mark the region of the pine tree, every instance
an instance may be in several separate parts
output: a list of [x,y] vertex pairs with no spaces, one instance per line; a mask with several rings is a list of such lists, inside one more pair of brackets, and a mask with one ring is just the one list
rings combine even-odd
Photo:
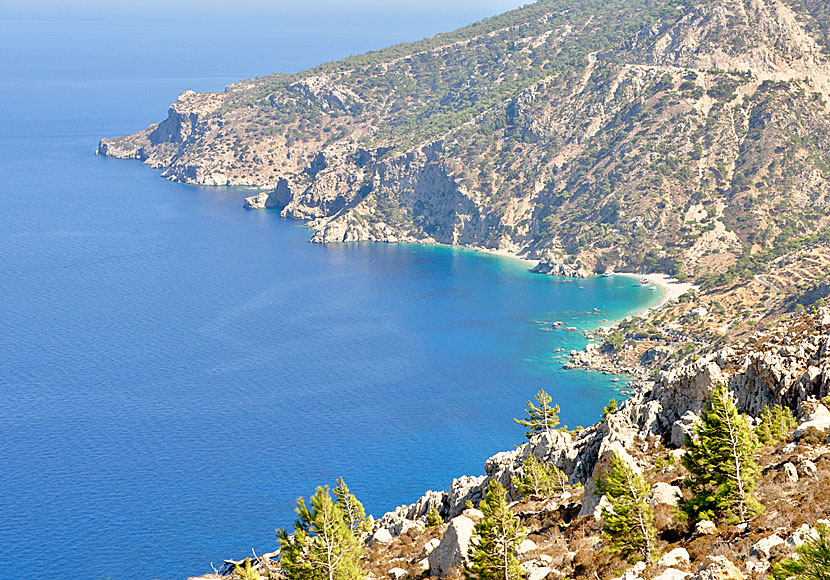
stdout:
[[830,576],[830,528],[824,525],[818,524],[815,533],[803,544],[797,548],[794,555],[781,561],[773,566],[773,577],[777,580],[827,580]]
[[428,511],[426,519],[426,528],[432,528],[438,527],[444,522],[437,508],[433,507]]
[[280,564],[289,580],[362,580],[365,575],[359,566],[359,559],[362,553],[360,543],[348,527],[342,509],[331,497],[329,487],[317,487],[315,495],[311,499],[311,509],[308,508],[303,498],[299,498],[296,511],[299,517],[295,524],[295,533],[293,537],[284,530],[277,531],[281,546],[280,551]]
[[603,530],[612,540],[612,551],[631,561],[642,559],[649,560],[654,549],[656,535],[653,510],[647,501],[651,490],[642,477],[634,472],[630,466],[616,454],[612,455],[609,470],[596,482],[598,493],[606,496],[612,507],[603,511]]
[[514,485],[524,498],[533,495],[541,497],[549,497],[558,491],[563,492],[567,490],[569,482],[568,477],[553,462],[539,461],[531,454],[521,467],[521,474],[514,475],[512,479]]
[[337,485],[333,493],[337,499],[337,503],[343,512],[345,521],[352,534],[359,538],[369,531],[369,523],[366,517],[364,506],[350,491],[342,477],[337,480]]
[[694,435],[687,438],[687,452],[683,457],[683,465],[691,472],[686,482],[693,495],[691,499],[681,501],[680,507],[693,523],[703,519],[714,519],[723,516],[743,523],[763,509],[751,495],[759,476],[759,469],[753,455],[757,445],[757,440],[745,417],[740,414],[731,395],[723,384],[713,390],[712,398],[694,431]]
[[524,577],[524,572],[517,557],[518,549],[527,532],[521,527],[519,519],[507,507],[505,490],[501,484],[494,480],[488,485],[485,499],[478,505],[484,516],[479,523],[475,525],[475,535],[471,543],[470,563],[467,568],[467,578],[475,580],[517,580]]
[[550,433],[559,425],[559,420],[558,416],[560,409],[558,405],[551,407],[550,405],[552,398],[543,390],[539,390],[535,398],[539,404],[538,408],[532,401],[528,401],[526,412],[529,418],[522,420],[518,419],[514,419],[515,422],[528,428],[526,435],[529,439],[535,434],[543,432]]
[[766,405],[760,416],[761,420],[760,424],[756,427],[755,432],[761,445],[769,445],[789,438],[791,431],[797,426],[797,422],[791,410],[787,407],[779,405],[775,405],[771,408]]

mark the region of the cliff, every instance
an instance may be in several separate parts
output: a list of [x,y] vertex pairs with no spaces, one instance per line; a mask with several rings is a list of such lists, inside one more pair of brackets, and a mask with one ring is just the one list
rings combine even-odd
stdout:
[[830,175],[830,68],[826,3],[777,0],[709,0],[686,4],[677,0],[543,1],[435,38],[353,57],[293,75],[280,74],[239,82],[218,93],[183,92],[162,122],[133,135],[100,141],[99,154],[138,159],[162,170],[165,178],[187,183],[257,187],[265,192],[249,199],[249,207],[270,209],[310,223],[317,242],[401,240],[498,248],[530,257],[548,256],[553,271],[578,261],[587,273],[613,268],[701,275],[723,272],[742,257],[830,226],[827,186]]
[[[468,503],[477,505],[489,481],[498,480],[506,487],[511,506],[529,531],[529,543],[523,543],[519,555],[528,579],[603,578],[683,580],[710,578],[715,569],[723,579],[765,578],[771,564],[784,558],[808,538],[817,522],[826,521],[830,488],[830,422],[830,308],[790,318],[734,347],[724,348],[694,362],[636,382],[633,396],[595,425],[573,432],[562,430],[533,436],[526,444],[487,459],[483,475],[454,478],[447,491],[430,491],[411,505],[402,506],[375,521],[370,535],[366,537],[367,552],[362,563],[370,578],[461,578],[476,520],[482,515]],[[685,469],[680,465],[686,434],[691,433],[716,385],[726,384],[740,409],[756,425],[765,406],[779,404],[796,410],[801,423],[784,441],[760,447],[757,457],[763,471],[755,493],[767,509],[744,525],[704,522],[689,531],[673,511],[679,496],[689,493],[684,484]],[[595,479],[607,469],[612,453],[620,456],[652,485],[650,502],[655,512],[661,558],[631,567],[609,553],[599,525],[606,499],[596,495]],[[549,497],[522,498],[512,482],[530,456],[556,464],[577,486]],[[260,571],[279,577],[278,552],[259,559]],[[427,527],[427,513],[435,507],[445,522],[437,527]]]

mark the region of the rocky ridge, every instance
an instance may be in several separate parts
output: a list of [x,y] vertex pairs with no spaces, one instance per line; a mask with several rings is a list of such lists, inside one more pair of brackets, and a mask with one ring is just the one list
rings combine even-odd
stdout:
[[[530,533],[519,553],[528,580],[560,580],[564,578],[599,578],[684,580],[764,578],[771,563],[785,557],[815,532],[813,526],[830,516],[830,367],[830,307],[790,319],[738,346],[722,349],[691,364],[660,373],[654,380],[639,380],[634,394],[619,409],[596,424],[576,432],[561,430],[536,436],[514,450],[496,454],[485,462],[484,475],[456,477],[447,491],[429,491],[414,503],[395,509],[374,522],[363,563],[371,578],[460,578],[476,522],[483,516],[474,506],[491,480],[498,480],[506,487],[511,505]],[[800,422],[790,441],[763,448],[759,456],[763,474],[755,494],[768,508],[748,524],[738,527],[703,521],[690,534],[671,512],[683,491],[683,470],[679,465],[686,434],[690,433],[713,389],[719,384],[727,384],[739,407],[755,421],[765,405],[782,404],[797,410]],[[594,481],[607,467],[612,454],[617,454],[652,484],[651,500],[657,519],[661,557],[656,561],[628,567],[605,552],[598,524],[606,498],[597,496]],[[548,498],[521,498],[511,482],[529,456],[555,463],[577,486]],[[435,507],[445,523],[435,528],[427,527],[426,516]]]
[[679,272],[692,275],[722,271],[751,248],[762,248],[830,226],[830,169],[830,63],[822,7],[778,0],[707,0],[691,4],[670,0],[594,1],[545,0],[446,35],[325,65],[296,75],[277,75],[243,81],[217,93],[184,92],[171,107],[167,119],[131,136],[101,140],[99,154],[143,160],[170,179],[188,183],[253,187],[265,190],[247,199],[249,208],[267,208],[306,222],[315,230],[314,242],[406,241],[486,247],[544,260],[541,269],[557,275],[583,275],[608,269]]

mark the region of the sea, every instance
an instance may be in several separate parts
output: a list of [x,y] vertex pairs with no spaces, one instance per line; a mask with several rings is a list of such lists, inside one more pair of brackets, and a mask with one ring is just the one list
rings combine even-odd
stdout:
[[561,369],[567,353],[588,343],[583,331],[624,317],[659,302],[662,293],[626,277],[567,280],[532,274],[522,261],[464,249],[396,244],[311,244],[309,230],[274,213],[242,209],[243,189],[188,187],[167,181],[139,162],[105,159],[94,154],[99,138],[133,132],[165,117],[167,108],[184,89],[219,90],[233,81],[277,71],[294,72],[328,60],[442,32],[515,6],[519,2],[417,3],[279,4],[168,3],[4,4],[0,28],[0,579],[30,574],[87,580],[178,579],[205,573],[224,560],[276,549],[275,529],[292,525],[297,498],[342,476],[374,516],[419,498],[427,489],[446,490],[455,476],[481,474],[486,457],[524,442],[524,429],[513,422],[537,391],[544,388],[560,406],[562,422],[572,427],[597,421],[605,404],[625,386],[602,374]]

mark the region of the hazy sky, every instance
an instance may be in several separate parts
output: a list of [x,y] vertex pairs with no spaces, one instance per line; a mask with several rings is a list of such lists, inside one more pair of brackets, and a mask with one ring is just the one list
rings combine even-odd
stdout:
[[161,18],[189,16],[197,19],[236,12],[278,14],[305,13],[318,10],[321,14],[329,13],[346,14],[353,12],[379,11],[387,13],[410,12],[414,11],[452,14],[474,14],[478,16],[493,15],[531,2],[527,0],[294,0],[146,0],[138,1],[108,0],[0,0],[3,14],[0,18],[14,18],[34,15],[68,19],[74,17],[85,18],[91,15],[109,16],[119,14]]

